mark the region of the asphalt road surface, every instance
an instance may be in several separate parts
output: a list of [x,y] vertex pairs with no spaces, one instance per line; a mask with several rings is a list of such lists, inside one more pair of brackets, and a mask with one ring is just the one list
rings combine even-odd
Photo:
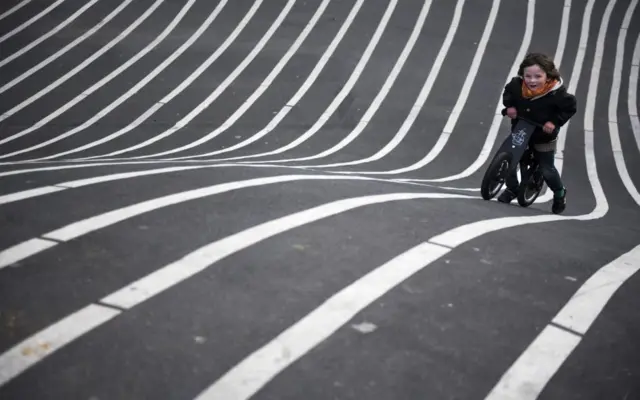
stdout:
[[[5,0],[0,7],[0,400],[63,399],[376,399],[640,399],[640,310],[640,127],[637,98],[640,57],[640,7],[637,0],[214,0]],[[508,121],[499,115],[502,90],[528,51],[542,51],[554,56],[568,88],[578,99],[578,113],[561,131],[556,158],[568,191],[567,208],[561,216],[551,213],[551,194],[546,190],[530,208],[482,200],[478,189],[485,169],[508,131]]]

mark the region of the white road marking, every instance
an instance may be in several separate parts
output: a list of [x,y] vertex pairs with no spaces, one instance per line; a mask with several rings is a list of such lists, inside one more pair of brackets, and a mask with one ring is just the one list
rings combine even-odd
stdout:
[[[628,7],[624,17],[623,23],[619,31],[613,75],[613,81],[611,89],[608,111],[610,139],[611,139],[613,155],[619,176],[628,192],[639,207],[640,205],[640,194],[634,184],[630,176],[626,166],[618,129],[618,125],[617,114],[619,101],[622,70],[622,66],[624,59],[624,49],[628,28],[635,9],[639,0],[632,0]],[[629,86],[629,90],[637,90],[636,87]]]
[[[590,327],[605,307],[608,301],[623,284],[640,269],[640,245],[599,269],[583,284],[567,303],[502,377],[486,398],[490,400],[535,400],[556,372],[577,346]],[[576,333],[561,329],[556,326],[570,330]]]
[[[194,109],[168,129],[161,133],[154,135],[144,142],[122,149],[107,154],[82,158],[81,160],[87,160],[117,155],[133,151],[150,145],[173,134],[181,129],[212,104],[234,81],[246,68],[255,58],[259,54],[289,13],[296,0],[288,0],[288,2],[260,40],[251,51],[224,81],[220,83],[212,93]],[[238,29],[231,38],[235,39],[240,32]],[[248,23],[249,17],[242,22]],[[225,45],[231,44],[228,40]],[[144,114],[145,119],[149,117]],[[252,9],[253,14],[256,9]],[[257,4],[263,1],[259,0]]]
[[349,321],[359,312],[391,289],[423,268],[449,252],[448,248],[428,243],[423,243],[389,261],[327,299],[324,303],[235,366],[195,398],[199,400],[211,400],[218,399],[233,400],[250,398],[278,373],[304,355],[319,343],[327,338]]
[[[500,0],[493,0],[493,2],[488,20],[479,42],[470,67],[455,105],[451,112],[444,128],[436,143],[427,154],[420,160],[409,166],[393,170],[381,171],[345,171],[344,174],[367,174],[380,175],[399,174],[419,169],[427,165],[437,157],[443,149],[450,137],[467,102],[471,89],[476,78],[485,52],[493,30],[500,6]],[[524,38],[521,44],[520,54],[528,45],[533,27],[535,4],[535,0],[529,0]]]
[[[346,83],[342,86],[340,91],[321,115],[311,128],[297,137],[294,141],[284,146],[274,150],[263,153],[237,157],[226,158],[216,161],[228,161],[267,156],[281,153],[296,147],[303,143],[319,131],[322,126],[327,122],[355,85],[370,59],[373,52],[377,46],[384,32],[396,6],[398,0],[390,0],[386,10],[379,23],[367,47],[361,56],[359,61]],[[269,124],[276,124],[280,122],[277,115]],[[272,125],[268,131],[263,131],[265,134],[276,126]],[[282,112],[286,115],[283,108]]]
[[250,136],[245,140],[227,148],[203,154],[167,159],[164,160],[187,160],[194,159],[198,157],[210,156],[230,152],[249,145],[260,139],[272,131],[286,116],[292,108],[296,106],[313,84],[322,71],[353,22],[365,0],[357,0],[354,4],[350,12],[336,35],[314,67],[312,71],[305,81],[298,90],[287,103],[263,129],[256,133]]
[[[515,368],[510,369],[497,386],[493,388],[485,400],[517,400],[536,399],[540,389],[549,381],[580,341],[580,337],[552,325],[547,325],[536,339],[516,362]],[[526,377],[526,383],[520,380]]]
[[[476,170],[480,167],[489,156],[499,129],[500,129],[503,118],[500,111],[502,107],[502,91],[500,91],[499,99],[496,108],[494,117],[488,134],[482,149],[477,159],[464,171],[451,177],[426,180],[419,180],[426,182],[443,182],[455,180],[471,175]],[[421,160],[407,167],[391,171],[384,171],[383,173],[387,174],[391,173],[395,174],[412,171],[426,166],[440,154],[452,134],[459,115],[466,102],[466,98],[452,120],[450,119],[445,128],[437,143],[427,155]],[[525,30],[521,45],[512,65],[507,77],[507,81],[517,73],[517,69],[529,47],[534,28],[535,10],[535,0],[529,0],[527,3],[527,16]]]
[[[12,54],[8,57],[0,61],[0,67],[1,67],[19,57],[33,48],[55,34],[68,25],[80,16],[87,10],[95,4],[99,0],[91,0],[85,4],[74,13],[65,20],[52,29],[48,32],[21,49],[15,53]],[[0,89],[0,93],[4,92],[4,86]]]
[[145,156],[129,157],[130,160],[152,158],[175,153],[196,147],[211,140],[224,132],[236,122],[260,97],[271,85],[281,72],[289,61],[296,53],[300,47],[314,28],[326,10],[330,0],[323,0],[319,6],[315,13],[285,54],[253,93],[249,97],[224,123],[214,130],[199,139],[188,144],[159,153],[150,154]]
[[[56,245],[51,240],[62,242],[68,241],[136,216],[165,207],[182,203],[188,201],[241,189],[272,184],[302,180],[375,180],[367,177],[352,177],[332,175],[282,175],[273,177],[257,178],[220,184],[176,193],[152,199],[117,209],[75,222],[55,230],[0,251],[0,269],[37,254]],[[116,174],[103,177],[97,177],[57,184],[59,186],[76,187],[123,178],[121,174]],[[45,239],[47,245],[42,244],[40,239]],[[166,172],[177,171],[177,169],[163,171]],[[143,174],[145,171],[130,174]],[[445,196],[455,196],[449,194]]]
[[[6,40],[25,29],[46,15],[65,1],[66,0],[58,0],[52,4],[48,7],[43,10],[38,14],[34,16],[24,23],[3,35],[0,39],[0,43]],[[8,10],[12,12],[16,10],[14,10]]]
[[635,46],[629,78],[628,89],[628,113],[631,120],[631,124],[636,143],[638,147],[638,151],[640,151],[640,121],[638,116],[637,95],[637,87],[639,82],[640,68],[640,34],[636,40]]
[[457,0],[453,17],[443,43],[426,79],[415,101],[403,123],[397,132],[389,142],[385,146],[372,156],[363,159],[345,162],[320,165],[313,165],[314,168],[330,168],[334,167],[361,164],[381,159],[397,147],[406,136],[415,121],[419,115],[422,108],[428,97],[440,71],[458,29],[465,1],[466,0]]
[[38,238],[33,238],[19,244],[11,247],[9,251],[4,251],[0,252],[0,269],[10,266],[35,254],[39,253],[57,245],[55,241]]
[[[341,318],[335,317],[335,323],[328,327],[326,318],[317,316],[323,316],[319,307],[266,345],[249,355],[204,391],[198,399],[206,399],[222,394],[225,399],[248,399],[289,365],[349,321],[348,314]],[[593,130],[585,130],[585,154],[589,180],[596,199],[596,206],[590,214],[568,217],[557,215],[502,218],[479,221],[457,227],[434,237],[395,258],[410,254],[426,246],[440,245],[442,249],[452,249],[472,239],[493,231],[535,223],[568,220],[592,220],[601,218],[608,212],[608,204],[597,174],[593,142]],[[596,60],[592,69],[588,95],[591,99],[585,111],[585,127],[592,127],[594,106],[597,95],[597,87],[599,72],[601,65],[597,60],[601,57],[609,16],[615,0],[607,8],[599,33],[596,51]],[[360,296],[369,296],[371,291],[370,286],[365,283],[364,277],[349,285]],[[401,263],[407,268],[412,268],[413,274],[426,267],[433,261],[423,262],[417,258],[414,265],[408,266],[411,262]],[[391,262],[379,267],[368,275],[387,272],[392,274],[398,266]],[[321,321],[329,332],[316,329],[307,332],[303,327],[314,326]],[[285,347],[294,357],[274,357],[275,353]],[[392,285],[377,292],[374,299],[382,295],[396,285]],[[358,308],[350,310],[352,316],[369,304],[365,302]],[[547,380],[542,379],[537,382],[528,382],[532,384],[546,384]],[[555,357],[556,362],[561,364],[563,357]],[[521,379],[526,381],[530,375],[522,375]],[[568,354],[568,348],[563,346],[564,354]],[[588,5],[585,11],[585,17],[590,11]],[[550,374],[542,378],[550,378]]]
[[[171,32],[193,4],[196,0],[189,0],[161,34],[133,57],[99,81],[67,103],[32,126],[22,131],[1,140],[0,144],[10,142],[28,134],[43,126],[81,101],[107,83],[150,51]],[[156,2],[150,7],[128,27],[111,41],[70,71],[13,108],[0,116],[0,121],[3,121],[24,108],[62,84],[69,79],[82,70],[125,38],[148,18],[165,0],[156,0]],[[0,155],[0,159],[25,152],[31,150],[31,147],[20,151],[2,155]]]
[[40,361],[77,338],[117,316],[121,312],[105,306],[91,304],[86,307],[30,337],[15,346],[0,356],[0,384],[7,382],[15,377],[32,365]]
[[46,186],[22,191],[5,195],[0,195],[0,205],[23,200],[43,195],[57,192],[66,189],[58,186],[50,185],[51,186]]
[[405,45],[394,66],[387,76],[386,80],[354,129],[339,142],[330,148],[317,154],[312,156],[289,159],[280,159],[273,162],[278,163],[296,161],[302,161],[326,157],[339,151],[355,140],[365,129],[380,107],[393,86],[405,63],[412,51],[418,39],[430,10],[432,2],[431,0],[425,0],[409,38],[405,43]]
[[1,20],[7,17],[20,9],[32,1],[30,0],[23,0],[23,1],[15,5],[15,6],[1,14],[0,15],[0,20]]
[[[329,118],[346,95],[346,91],[342,90],[345,92],[343,96],[337,96],[332,104],[310,130],[287,145],[273,151],[245,156],[227,158],[215,161],[222,161],[239,160],[251,158],[262,157],[281,153],[296,147],[318,131]],[[464,92],[468,91],[466,87],[470,79],[473,80],[479,66],[480,60],[490,36],[496,18],[500,0],[493,0],[493,3],[488,22],[473,60],[471,69],[463,86],[462,91]],[[422,95],[420,109],[426,99],[426,95],[428,95],[428,91],[423,88]],[[418,109],[414,111],[415,105],[407,119],[417,117]],[[351,174],[356,174],[360,172],[344,172],[340,171],[340,173]],[[274,162],[272,161],[250,161],[255,163],[266,162]],[[365,172],[365,174],[374,174],[378,172]],[[351,89],[351,86],[345,85],[346,88]],[[466,96],[461,94],[461,98]]]
[[[91,36],[109,22],[116,16],[126,7],[130,4],[132,0],[125,0],[120,5],[93,27],[85,32],[80,36],[36,65],[32,67],[1,87],[0,88],[0,93],[4,92],[40,70],[66,53],[87,38]],[[19,52],[2,61],[1,66],[10,61]]]
[[[596,197],[596,207],[592,213],[586,215],[574,217],[547,216],[530,218],[520,217],[511,220],[519,222],[512,225],[513,226],[522,225],[528,223],[535,223],[558,220],[584,220],[600,218],[605,215],[608,209],[608,205],[605,197],[599,182],[595,162],[595,157],[593,153],[593,136],[592,125],[590,125],[591,129],[586,129],[588,119],[593,117],[593,107],[595,103],[595,91],[593,94],[593,99],[585,114],[585,151],[587,158],[587,165],[589,173],[588,176]],[[596,86],[599,74],[602,52],[602,46],[604,41],[603,30],[606,34],[606,28],[601,27],[600,34],[598,41],[598,46],[596,50],[596,57],[592,71],[589,97],[591,97],[591,92],[596,90]],[[448,237],[452,240],[446,240],[447,236],[443,235],[438,235],[440,236],[439,240],[442,243],[451,243],[457,241],[464,240],[465,237],[478,236],[484,232],[479,231],[480,225],[467,225],[466,228],[461,230],[458,227],[458,235],[449,235]],[[309,346],[309,342],[300,342],[299,330],[297,337],[294,332],[291,336],[283,338],[295,341],[293,342],[297,347],[298,351],[303,351],[305,346]],[[446,253],[449,250],[445,248],[441,248],[430,243],[424,243],[421,245],[426,253],[433,252],[435,251],[434,247],[440,249]],[[166,284],[166,276],[168,276],[172,279],[181,279],[180,276],[169,274],[164,277],[159,277],[155,284]],[[269,374],[274,374],[274,369],[267,371],[263,371],[258,378],[263,380],[268,379]],[[486,223],[482,229],[488,228],[492,228],[496,225],[495,221],[481,221],[479,222]],[[571,346],[571,342],[567,341],[561,349],[567,355],[567,348]],[[552,358],[561,365],[563,358],[561,354],[559,359],[555,353]],[[395,258],[397,259],[403,256],[408,257],[407,253],[419,251],[415,248],[408,251]],[[137,300],[126,296],[122,298],[126,301],[132,301],[134,305]],[[19,364],[16,368],[25,370],[29,365]],[[72,337],[76,333],[68,332],[64,334],[66,338]],[[365,293],[370,296],[378,296],[381,294],[375,293]],[[357,313],[359,311],[352,308],[349,312]],[[426,267],[429,263],[424,264],[416,270]],[[380,286],[373,285],[374,288],[380,289]],[[80,328],[73,325],[73,329],[78,329]],[[346,307],[352,306],[349,304],[345,305],[341,304]],[[336,179],[336,176],[331,176],[331,179]],[[438,241],[435,237],[432,242]],[[259,386],[259,382],[255,383],[253,384]],[[249,373],[254,369],[248,369]],[[600,299],[604,298],[606,296],[601,296]],[[484,233],[492,230],[488,229]],[[363,286],[371,288],[373,286]],[[315,340],[315,337],[311,337],[311,339]],[[600,60],[598,60],[598,55],[600,56]],[[312,335],[317,333],[311,332]],[[613,7],[610,3],[609,7]],[[390,272],[388,268],[386,272]],[[359,296],[363,295],[359,292]],[[82,333],[75,337],[79,337]],[[272,369],[275,367],[270,365]],[[35,361],[30,364],[32,364],[38,361]],[[277,365],[275,368],[280,368]],[[416,267],[413,265],[409,267]],[[637,267],[633,267],[637,270]],[[382,272],[378,273],[382,275]],[[376,281],[372,282],[376,284]],[[314,321],[310,321],[312,324]],[[313,326],[308,324],[307,326]],[[250,392],[251,388],[248,389]],[[371,275],[370,273],[367,277]],[[359,282],[358,280],[355,284]],[[487,223],[491,222],[491,224]],[[543,381],[543,383],[547,381]],[[604,19],[603,24],[604,26]],[[498,229],[491,229],[494,230]]]
[[[182,258],[165,266],[100,300],[101,304],[127,309],[143,302],[207,268],[217,261],[273,236],[306,224],[360,207],[394,201],[417,199],[463,199],[478,200],[477,198],[463,195],[418,193],[391,193],[393,194],[374,195],[338,200],[272,220],[252,227],[204,246]],[[0,387],[30,367],[101,324],[117,315],[120,311],[96,305],[89,306],[51,325],[0,355]],[[118,214],[107,213],[95,218],[92,224],[82,223],[45,235],[64,241],[134,215],[135,206],[119,210]],[[280,178],[265,178],[227,184],[227,191],[234,187],[247,187],[247,181],[256,184],[287,180]],[[24,353],[24,349],[36,346],[44,342],[50,342],[55,344],[35,357]],[[336,179],[335,175],[327,177],[311,177],[317,179]],[[216,185],[218,194],[222,185]],[[288,180],[294,180],[295,176],[288,176]],[[217,191],[209,189],[209,194],[213,194]],[[422,258],[429,253],[419,253]],[[141,212],[143,207],[137,206]],[[200,192],[200,197],[205,194]]]
[[[130,123],[121,129],[82,146],[48,156],[30,160],[35,161],[49,160],[89,149],[113,140],[131,131],[148,119],[181,93],[214,63],[228,48],[244,30],[262,4],[262,0],[257,0],[218,48],[184,80],[170,92]],[[107,114],[138,92],[172,63],[198,40],[215,20],[228,0],[222,0],[202,25],[175,51],[144,78],[95,116],[87,122],[87,127],[97,122]],[[70,131],[59,137],[55,141],[61,140],[77,132]],[[86,161],[100,156],[80,159]]]

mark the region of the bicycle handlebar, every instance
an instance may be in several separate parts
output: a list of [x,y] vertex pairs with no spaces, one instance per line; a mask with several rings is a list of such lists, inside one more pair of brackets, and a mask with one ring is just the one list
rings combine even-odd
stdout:
[[[536,126],[540,128],[544,128],[544,124],[539,124],[541,123],[536,122],[524,117],[518,115],[517,117],[516,115],[516,119],[519,119]],[[503,116],[506,116],[506,112],[507,108],[504,108],[501,112]]]

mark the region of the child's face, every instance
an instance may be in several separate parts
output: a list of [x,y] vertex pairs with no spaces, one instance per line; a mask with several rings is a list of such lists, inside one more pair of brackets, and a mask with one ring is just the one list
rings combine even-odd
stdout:
[[524,79],[526,84],[529,88],[533,90],[537,89],[541,87],[545,84],[547,80],[547,76],[545,72],[541,69],[539,65],[532,65],[524,69]]

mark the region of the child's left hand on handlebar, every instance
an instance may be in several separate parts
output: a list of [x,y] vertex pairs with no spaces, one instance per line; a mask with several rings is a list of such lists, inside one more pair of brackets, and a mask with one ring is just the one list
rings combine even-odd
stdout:
[[543,127],[543,131],[548,134],[551,134],[555,129],[555,125],[551,122],[546,122],[544,126]]

